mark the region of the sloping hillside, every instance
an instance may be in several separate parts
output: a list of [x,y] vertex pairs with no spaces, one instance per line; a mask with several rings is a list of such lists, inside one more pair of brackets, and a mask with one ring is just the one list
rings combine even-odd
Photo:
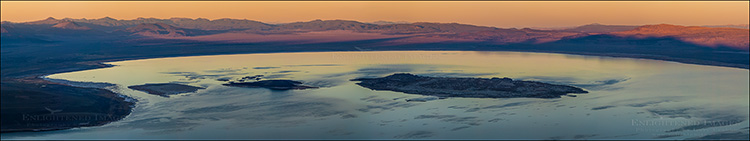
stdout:
[[728,28],[716,28],[693,26],[684,26],[664,24],[659,24],[657,25],[645,25],[632,30],[612,33],[612,35],[623,36],[627,36],[639,38],[656,37],[673,37],[683,41],[700,45],[711,47],[715,47],[724,46],[743,50],[747,50],[750,46],[750,32],[748,29]]

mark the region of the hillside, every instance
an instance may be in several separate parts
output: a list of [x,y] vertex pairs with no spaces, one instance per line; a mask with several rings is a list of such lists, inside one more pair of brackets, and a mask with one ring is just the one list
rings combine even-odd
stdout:
[[560,31],[564,31],[575,32],[592,33],[604,33],[615,32],[632,30],[640,26],[619,25],[605,25],[594,23],[595,24],[590,24],[577,27],[568,29],[564,29]]
[[167,24],[161,23],[145,23],[137,25],[137,26],[125,29],[124,32],[127,32],[132,34],[145,36],[156,37],[176,37],[191,36],[196,34],[196,32],[192,32],[186,29],[180,28],[175,27]]
[[726,25],[705,25],[701,27],[718,27],[733,28],[750,29],[750,24],[730,24]]
[[82,30],[90,30],[91,28],[83,26],[81,26],[73,22],[67,21],[61,21],[51,27],[63,29]]
[[728,28],[716,28],[693,26],[684,26],[664,24],[659,24],[657,25],[644,25],[632,30],[611,33],[612,35],[634,37],[638,38],[661,37],[672,37],[687,42],[710,47],[717,47],[724,46],[747,51],[750,46],[750,32],[748,29]]

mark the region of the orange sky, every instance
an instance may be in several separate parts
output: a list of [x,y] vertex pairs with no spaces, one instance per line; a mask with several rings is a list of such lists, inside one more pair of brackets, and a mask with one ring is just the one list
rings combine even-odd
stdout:
[[248,19],[271,23],[302,21],[307,21],[317,19],[341,19],[368,22],[383,20],[389,21],[430,22],[452,22],[499,27],[553,27],[582,25],[592,23],[635,25],[664,23],[686,25],[748,24],[749,1],[721,2],[633,2],[615,1],[593,2],[521,2],[499,1],[459,2],[442,2],[371,1],[359,2],[290,2],[276,1],[272,2],[250,1],[205,2],[191,1],[180,2],[176,1],[150,2],[138,1],[80,2],[29,2],[1,1],[1,20],[17,22],[39,20],[49,17],[62,18],[101,18],[107,16],[118,19],[134,19],[138,17],[168,18],[173,17],[202,18],[212,19],[225,18]]

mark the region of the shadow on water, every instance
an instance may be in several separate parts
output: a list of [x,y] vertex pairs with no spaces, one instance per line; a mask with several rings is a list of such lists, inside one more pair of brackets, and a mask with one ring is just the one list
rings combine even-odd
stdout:
[[583,88],[590,90],[595,90],[612,91],[621,89],[624,87],[616,87],[615,85],[626,81],[631,78],[620,78],[588,81],[573,77],[563,77],[541,76],[532,76],[530,77],[523,77],[517,78],[518,80],[531,81],[535,81],[548,83],[557,84],[570,85]]
[[154,135],[187,131],[212,123],[207,121],[232,121],[230,128],[261,127],[267,126],[284,127],[292,127],[322,118],[336,118],[356,116],[347,112],[347,110],[342,110],[338,104],[343,100],[334,98],[313,98],[305,97],[294,91],[278,91],[261,88],[243,88],[243,89],[224,87],[210,89],[191,96],[172,99],[168,102],[156,103],[147,109],[159,109],[159,111],[151,111],[148,116],[139,116],[127,121],[121,126],[115,128],[122,128],[137,129],[145,131],[148,135]]

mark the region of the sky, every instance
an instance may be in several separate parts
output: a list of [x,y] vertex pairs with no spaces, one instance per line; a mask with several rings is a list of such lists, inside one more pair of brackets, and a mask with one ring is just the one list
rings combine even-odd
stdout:
[[82,18],[93,19],[107,17],[118,19],[134,19],[139,17],[168,18],[174,17],[215,19],[226,18],[255,20],[268,23],[283,23],[316,20],[314,19],[331,20],[335,19],[354,20],[364,22],[387,21],[460,23],[487,26],[502,27],[563,27],[576,26],[594,23],[620,25],[670,24],[685,25],[749,24],[750,2],[746,1],[705,2],[691,1],[686,2],[666,1],[659,2],[643,1],[608,1],[592,2],[536,1],[529,2],[509,1],[485,1],[463,2],[435,1],[430,2],[388,1],[352,1],[342,2],[306,1],[302,2],[284,1],[235,1],[213,2],[191,1],[163,1],[159,2],[139,1],[102,1],[96,2],[86,1],[62,2],[22,1],[2,1],[0,7],[0,17],[2,21],[22,22],[40,20],[50,17],[59,18]]

